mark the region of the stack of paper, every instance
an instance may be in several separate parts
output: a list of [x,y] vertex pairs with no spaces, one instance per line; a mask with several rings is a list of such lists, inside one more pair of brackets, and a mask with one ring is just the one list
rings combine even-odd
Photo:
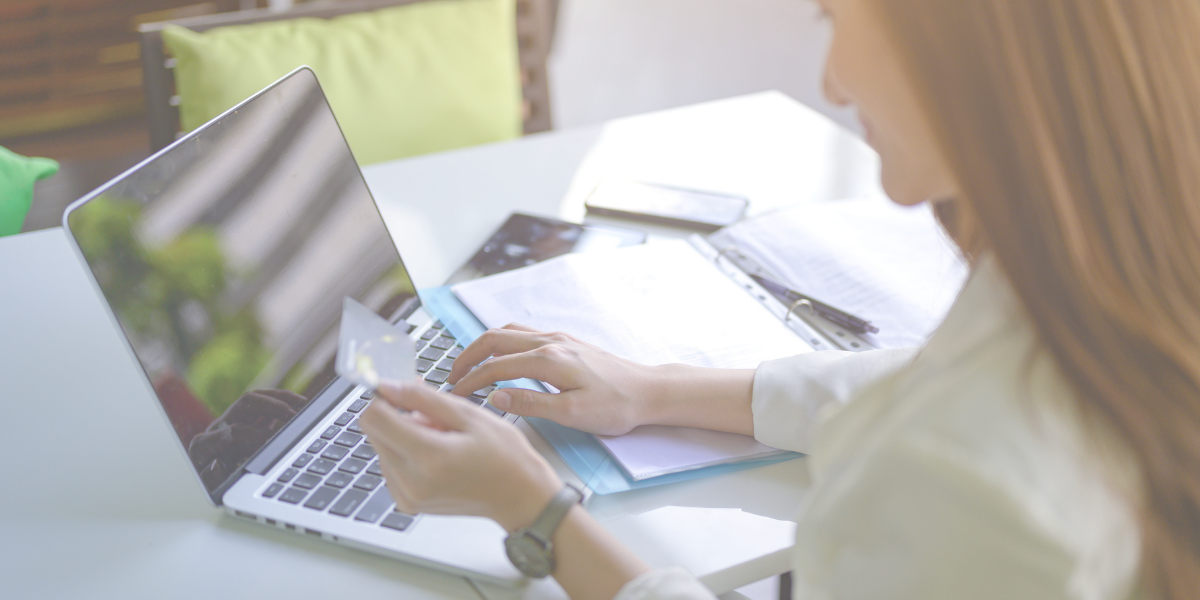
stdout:
[[[453,291],[487,328],[517,322],[545,331],[564,331],[626,359],[649,365],[676,363],[718,368],[754,368],[764,361],[812,351],[810,347],[754,297],[718,269],[684,240],[565,257],[454,286]],[[883,201],[865,200],[798,207],[735,225],[709,238],[715,248],[737,247],[797,290],[869,320],[882,329],[871,341],[881,348],[921,345],[947,312],[965,278],[966,268],[926,208],[904,209]],[[675,427],[642,426],[620,437],[596,436],[634,481],[712,465],[765,457],[780,452],[741,435]]]

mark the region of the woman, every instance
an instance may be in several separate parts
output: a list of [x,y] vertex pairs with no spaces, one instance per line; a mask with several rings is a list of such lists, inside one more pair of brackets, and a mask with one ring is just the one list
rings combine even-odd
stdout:
[[[881,154],[885,189],[901,205],[931,201],[973,266],[972,276],[944,324],[921,350],[812,354],[764,363],[755,371],[711,371],[675,365],[650,368],[629,363],[561,334],[544,334],[516,326],[488,332],[462,353],[451,379],[466,394],[494,381],[526,376],[548,381],[563,393],[496,392],[491,402],[519,414],[542,416],[597,433],[618,433],[647,422],[750,433],[769,445],[809,452],[814,485],[799,513],[794,565],[797,598],[1043,598],[1183,600],[1200,591],[1200,205],[1200,2],[1190,0],[820,0],[836,31],[825,78],[828,97],[859,110],[870,142]],[[363,419],[398,504],[405,511],[487,515],[511,531],[531,524],[562,484],[514,428],[414,384],[384,391],[390,404],[418,412],[404,415],[378,402]],[[707,598],[711,595],[680,569],[651,571],[601,530],[582,509],[572,509],[555,533],[556,577],[574,598]]]

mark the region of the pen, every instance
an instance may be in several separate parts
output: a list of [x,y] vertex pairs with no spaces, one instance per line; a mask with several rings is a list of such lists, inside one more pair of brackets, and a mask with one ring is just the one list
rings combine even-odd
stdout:
[[751,274],[750,277],[766,290],[789,306],[799,301],[807,301],[812,307],[814,312],[826,319],[859,334],[879,332],[879,328],[867,321],[844,312],[810,297],[790,289],[779,283],[767,278],[757,275]]

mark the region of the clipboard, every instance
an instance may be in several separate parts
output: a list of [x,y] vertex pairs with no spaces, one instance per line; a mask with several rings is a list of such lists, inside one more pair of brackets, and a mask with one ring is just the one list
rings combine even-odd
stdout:
[[752,279],[749,275],[757,275],[776,281],[784,281],[781,277],[762,266],[758,262],[735,246],[722,244],[719,249],[713,242],[720,243],[719,233],[708,237],[693,235],[688,238],[688,243],[703,256],[711,260],[718,269],[742,287],[802,339],[816,350],[839,350],[859,352],[877,349],[876,345],[863,336],[802,308],[799,303],[786,305]]

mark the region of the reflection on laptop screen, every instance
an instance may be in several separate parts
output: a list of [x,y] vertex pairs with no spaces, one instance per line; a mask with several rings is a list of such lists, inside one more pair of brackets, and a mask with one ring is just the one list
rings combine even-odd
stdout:
[[266,443],[285,423],[335,379],[333,365],[343,296],[350,296],[390,319],[415,297],[414,288],[324,97],[310,71],[300,70],[237,110],[123,178],[69,214],[68,225],[205,485],[212,491]]

